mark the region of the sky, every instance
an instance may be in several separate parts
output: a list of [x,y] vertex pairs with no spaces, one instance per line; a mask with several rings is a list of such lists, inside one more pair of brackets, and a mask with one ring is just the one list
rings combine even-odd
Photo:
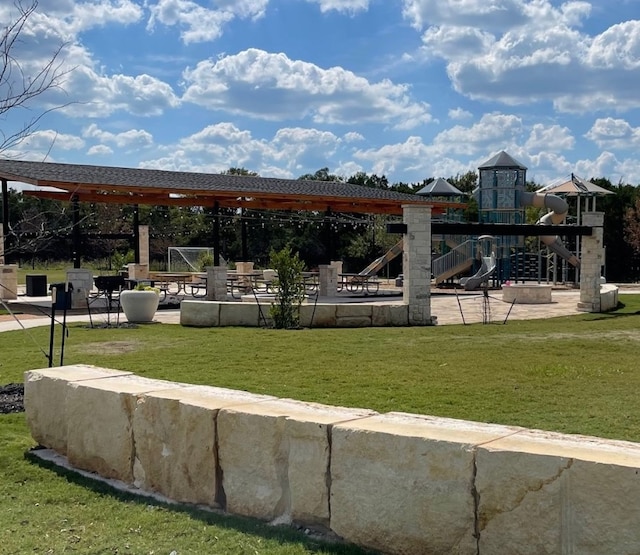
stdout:
[[[40,0],[11,51],[25,75],[32,76],[62,47],[55,63],[62,82],[21,107],[0,114],[0,132],[9,135],[46,110],[32,135],[0,153],[1,158],[216,173],[238,166],[267,177],[294,178],[325,168],[344,179],[360,172],[386,177],[390,183],[421,183],[424,179],[460,175],[473,170],[503,149],[528,168],[527,179],[545,186],[565,179],[572,173],[584,178],[605,177],[613,183],[640,185],[640,18],[640,0],[549,1],[545,0],[102,0]],[[12,1],[0,4],[1,27],[16,19],[16,8]],[[0,99],[7,97],[7,83],[0,82]]]

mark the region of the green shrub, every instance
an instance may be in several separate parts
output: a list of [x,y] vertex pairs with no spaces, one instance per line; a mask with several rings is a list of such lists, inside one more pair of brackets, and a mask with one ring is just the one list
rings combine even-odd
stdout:
[[305,297],[305,289],[303,277],[304,264],[300,259],[298,253],[293,253],[290,247],[286,247],[279,251],[271,250],[270,255],[270,266],[278,273],[273,283],[277,292],[275,302],[270,309],[270,315],[273,319],[275,327],[279,329],[294,329],[299,327],[300,306]]

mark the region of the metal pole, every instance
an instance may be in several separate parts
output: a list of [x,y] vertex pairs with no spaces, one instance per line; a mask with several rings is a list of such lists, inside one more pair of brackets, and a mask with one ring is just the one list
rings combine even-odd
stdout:
[[216,201],[213,208],[214,219],[213,226],[213,236],[214,258],[214,266],[220,266],[220,210],[219,203]]
[[246,262],[249,258],[248,252],[247,227],[247,223],[244,212],[244,208],[240,208],[241,224],[241,242],[242,260]]
[[2,226],[3,244],[1,249],[0,247],[0,252],[4,253],[5,263],[9,264],[11,256],[9,253],[9,206],[8,187],[8,183],[6,179],[2,179]]
[[136,264],[140,264],[140,248],[139,217],[139,207],[136,203],[133,208],[133,230],[134,252],[134,260]]
[[71,200],[72,206],[73,236],[72,235],[73,247],[73,267],[77,269],[81,267],[81,248],[82,242],[80,228],[79,199],[77,195],[73,195]]

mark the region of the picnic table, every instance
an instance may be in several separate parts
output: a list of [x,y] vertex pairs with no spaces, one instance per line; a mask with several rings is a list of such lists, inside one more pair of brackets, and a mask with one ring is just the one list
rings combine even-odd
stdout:
[[352,293],[367,293],[376,294],[379,290],[380,283],[376,275],[364,275],[356,273],[339,273],[339,279],[337,290],[341,291],[345,290]]

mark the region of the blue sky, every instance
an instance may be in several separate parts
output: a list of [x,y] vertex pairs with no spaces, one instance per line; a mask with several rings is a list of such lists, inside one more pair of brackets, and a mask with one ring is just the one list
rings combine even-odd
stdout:
[[[547,1],[532,0],[95,0],[40,0],[14,52],[26,73],[33,72],[62,43],[61,69],[69,70],[61,87],[33,100],[28,108],[11,110],[0,119],[0,130],[8,135],[41,110],[64,105],[41,120],[36,133],[0,156],[31,160],[211,172],[240,166],[265,176],[296,178],[324,167],[345,179],[359,171],[386,176],[390,182],[420,183],[424,178],[463,174],[503,149],[529,168],[528,178],[544,185],[565,179],[572,172],[582,177],[607,177],[614,183],[640,184],[640,19],[640,0]],[[3,27],[15,16],[15,7],[7,1],[0,8]]]

